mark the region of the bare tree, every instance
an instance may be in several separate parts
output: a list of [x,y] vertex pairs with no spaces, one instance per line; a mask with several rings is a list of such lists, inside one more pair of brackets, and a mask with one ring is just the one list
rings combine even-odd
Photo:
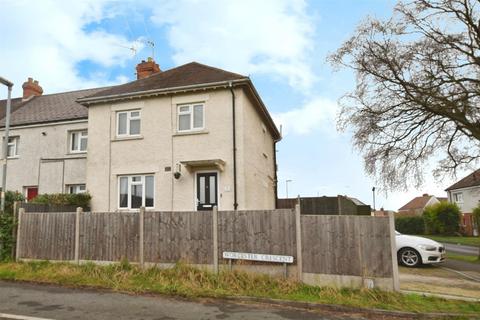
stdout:
[[459,169],[469,168],[477,164],[480,156],[480,2],[467,0],[414,0],[398,2],[391,19],[384,21],[372,18],[365,19],[357,28],[354,35],[328,58],[334,66],[352,68],[356,73],[356,88],[340,100],[339,128],[344,130],[353,129],[353,144],[363,155],[367,172],[376,177],[388,189],[404,189],[409,185],[421,186],[428,167],[434,165],[434,174],[454,173]]

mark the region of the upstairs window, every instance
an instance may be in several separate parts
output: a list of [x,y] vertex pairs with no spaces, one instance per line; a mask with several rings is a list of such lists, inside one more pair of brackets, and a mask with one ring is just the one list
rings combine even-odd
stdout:
[[453,195],[453,199],[455,203],[463,203],[463,193],[454,193]]
[[117,112],[117,136],[133,136],[140,135],[141,115],[140,110],[133,110],[129,111],[125,111]]
[[18,144],[19,138],[18,136],[16,137],[10,137],[8,138],[7,151],[7,157],[10,158],[18,156]]
[[179,132],[200,130],[204,129],[204,104],[192,104],[190,105],[178,105],[178,130]]
[[70,152],[74,153],[87,152],[88,133],[85,129],[81,131],[74,131],[70,133]]

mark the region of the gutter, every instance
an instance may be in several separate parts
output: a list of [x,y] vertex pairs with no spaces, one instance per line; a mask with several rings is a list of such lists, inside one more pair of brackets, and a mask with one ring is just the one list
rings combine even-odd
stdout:
[[236,143],[236,125],[235,104],[235,94],[233,88],[232,82],[229,83],[229,88],[231,93],[232,99],[232,123],[233,145],[233,180],[234,187],[233,185],[234,191],[234,202],[233,207],[234,205],[234,210],[237,210],[238,206],[237,197],[237,178],[236,157],[236,150],[237,152]]
[[131,98],[145,96],[152,96],[162,94],[174,93],[180,91],[186,91],[194,89],[204,89],[213,88],[221,86],[227,87],[232,85],[230,84],[247,82],[250,80],[247,78],[244,79],[207,83],[198,84],[185,86],[173,87],[140,91],[136,92],[132,92],[95,97],[87,97],[78,99],[75,101],[81,104],[87,106],[91,104],[98,103],[127,98]]

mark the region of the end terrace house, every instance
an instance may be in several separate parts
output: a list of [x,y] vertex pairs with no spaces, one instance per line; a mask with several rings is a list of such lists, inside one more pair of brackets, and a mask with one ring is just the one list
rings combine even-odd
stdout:
[[[223,210],[246,209],[271,209],[275,207],[276,191],[276,169],[275,144],[282,138],[258,93],[248,77],[193,62],[162,72],[157,64],[150,59],[137,65],[137,80],[118,86],[57,94],[66,95],[61,103],[84,112],[83,118],[62,120],[57,123],[46,119],[42,127],[52,126],[51,143],[43,146],[41,158],[38,153],[41,132],[33,133],[37,127],[22,128],[23,134],[13,127],[12,137],[18,137],[17,161],[27,157],[31,162],[29,172],[20,173],[21,165],[14,166],[8,158],[8,188],[28,193],[31,187],[37,187],[38,192],[80,192],[86,189],[92,196],[92,211],[136,210],[141,206],[156,210],[211,210],[215,205]],[[27,103],[17,101],[12,117],[21,110],[28,114]],[[57,167],[49,167],[49,173],[44,167],[46,163],[55,163]],[[16,179],[17,172],[26,177],[21,181]],[[34,96],[30,102],[46,96]],[[35,143],[38,151],[33,151]]]

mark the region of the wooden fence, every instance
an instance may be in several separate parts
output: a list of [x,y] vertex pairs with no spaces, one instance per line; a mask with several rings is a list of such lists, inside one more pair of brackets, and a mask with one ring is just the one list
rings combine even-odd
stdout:
[[[396,257],[392,221],[391,217],[300,215],[299,205],[296,210],[287,209],[262,211],[155,212],[151,211],[127,212],[84,213],[81,208],[75,213],[27,213],[20,208],[17,247],[17,259],[37,259],[79,261],[119,261],[125,258],[132,262],[161,264],[182,261],[193,264],[213,266],[215,271],[227,263],[222,260],[222,253],[226,251],[286,255],[294,257],[295,265],[291,267],[291,274],[306,282],[319,284],[327,283],[362,286],[366,278],[375,281],[377,287],[388,289],[398,289]],[[264,264],[264,268],[277,268],[271,264]]]

